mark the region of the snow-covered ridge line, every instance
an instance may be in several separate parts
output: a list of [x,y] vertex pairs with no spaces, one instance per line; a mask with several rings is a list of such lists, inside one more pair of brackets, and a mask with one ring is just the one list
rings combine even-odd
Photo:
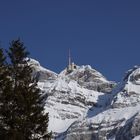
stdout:
[[50,119],[49,124],[49,130],[54,132],[55,136],[54,139],[63,140],[74,140],[81,139],[92,140],[94,137],[94,140],[105,140],[103,139],[112,140],[124,140],[139,139],[140,131],[140,127],[136,124],[140,123],[140,67],[138,66],[128,71],[123,80],[114,90],[115,82],[109,81],[99,72],[88,65],[84,66],[78,66],[72,71],[68,72],[67,68],[63,70],[59,75],[51,71],[40,66],[40,64],[36,61],[32,60],[34,74],[38,75],[39,80],[38,85],[42,91],[42,95],[43,94],[49,97],[45,100],[45,108],[46,112],[49,112]]

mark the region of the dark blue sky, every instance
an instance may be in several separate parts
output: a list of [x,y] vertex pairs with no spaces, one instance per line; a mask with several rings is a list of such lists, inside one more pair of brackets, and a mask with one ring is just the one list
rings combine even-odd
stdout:
[[1,46],[5,48],[9,47],[9,42],[14,39],[20,37],[27,47],[31,54],[30,56],[38,60],[44,66],[54,71],[59,72],[65,68],[67,64],[68,51],[69,47],[71,50],[74,62],[79,65],[88,64],[102,73],[110,80],[120,81],[126,70],[133,67],[135,65],[139,65],[140,59],[140,0],[0,0],[0,36]]

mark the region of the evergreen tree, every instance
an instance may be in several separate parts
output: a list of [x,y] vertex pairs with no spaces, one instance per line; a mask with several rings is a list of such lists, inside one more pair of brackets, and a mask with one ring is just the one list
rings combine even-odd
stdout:
[[[5,69],[4,67],[5,59],[3,52],[2,48],[1,50],[0,48],[0,96],[1,96],[3,92],[4,88],[4,83],[5,77],[4,73]],[[4,135],[4,130],[2,126],[2,121],[0,117],[0,135],[1,137],[3,133]],[[0,101],[1,101],[1,97],[0,97]],[[0,106],[2,105],[1,103]],[[0,111],[1,113],[1,109]]]
[[7,52],[10,59],[10,63],[8,66],[8,76],[6,77],[10,77],[8,80],[8,84],[5,89],[5,90],[2,91],[0,102],[1,103],[0,108],[0,115],[2,127],[3,129],[0,134],[4,134],[5,135],[0,135],[3,139],[10,140],[30,140],[49,139],[49,135],[47,131],[48,123],[48,113],[44,113],[44,97],[41,96],[39,88],[37,88],[37,83],[36,79],[32,75],[32,69],[28,62],[28,58],[27,57],[29,53],[26,50],[23,43],[19,40],[15,40],[10,44],[10,48]]
[[0,139],[5,139],[7,138],[3,137],[7,135],[7,130],[9,129],[5,122],[9,116],[8,116],[10,111],[11,111],[10,105],[11,103],[9,99],[10,99],[10,94],[9,94],[12,87],[12,84],[11,79],[9,73],[8,66],[6,64],[6,57],[5,57],[2,49],[0,49]]

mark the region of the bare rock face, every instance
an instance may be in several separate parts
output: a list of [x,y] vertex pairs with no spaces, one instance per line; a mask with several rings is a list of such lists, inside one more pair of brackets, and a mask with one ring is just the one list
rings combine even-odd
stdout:
[[122,140],[126,139],[127,140],[131,140],[135,138],[135,137],[140,135],[140,124],[139,126],[140,122],[140,114],[137,114],[134,116],[126,122],[126,125],[125,125],[119,129],[118,133],[116,135],[116,140]]
[[[139,127],[140,119],[140,114],[135,114],[135,115],[131,117],[131,118],[127,120],[123,119],[119,120],[120,119],[113,121],[106,121],[104,120],[99,123],[100,122],[90,122],[90,124],[87,120],[83,120],[78,122],[73,123],[73,124],[64,134],[66,135],[61,136],[61,139],[68,140],[105,140],[132,140],[136,138],[138,136],[140,136],[140,125]],[[125,125],[121,125],[124,123],[125,121]]]
[[68,140],[86,140],[84,139],[89,140],[105,140],[113,138],[116,134],[119,129],[118,128],[119,124],[124,120],[117,120],[119,121],[109,122],[103,121],[99,123],[98,121],[96,124],[96,122],[89,124],[86,122],[84,122],[84,121],[78,124],[80,127],[79,128],[76,126],[77,124],[73,124],[70,129],[68,129],[67,133],[63,139]]

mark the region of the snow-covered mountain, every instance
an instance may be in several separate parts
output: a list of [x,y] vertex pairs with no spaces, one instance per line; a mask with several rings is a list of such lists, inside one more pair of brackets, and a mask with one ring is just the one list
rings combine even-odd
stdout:
[[49,131],[52,131],[54,135],[54,139],[59,140],[133,140],[140,140],[140,124],[139,126],[140,118],[140,67],[135,67],[127,72],[122,82],[116,86],[116,82],[109,81],[99,72],[88,65],[84,66],[77,66],[71,73],[67,72],[67,68],[63,70],[60,74],[57,74],[40,66],[39,62],[35,60],[31,59],[30,63],[34,70],[33,74],[36,75],[39,80],[38,85],[42,92],[44,94],[48,96],[45,103],[45,108],[46,112],[49,112],[50,119],[49,124]]
[[80,139],[85,140],[83,139],[90,140],[130,140],[135,139],[140,140],[140,110],[140,82],[139,84],[140,78],[140,67],[134,67],[133,69],[129,70],[121,83],[111,92],[112,97],[111,101],[112,100],[111,104],[107,106],[104,110],[96,114],[94,108],[91,112],[92,115],[90,116],[85,117],[83,120],[79,120],[71,125],[71,126],[67,131],[62,137],[63,139],[68,140],[76,140]]

